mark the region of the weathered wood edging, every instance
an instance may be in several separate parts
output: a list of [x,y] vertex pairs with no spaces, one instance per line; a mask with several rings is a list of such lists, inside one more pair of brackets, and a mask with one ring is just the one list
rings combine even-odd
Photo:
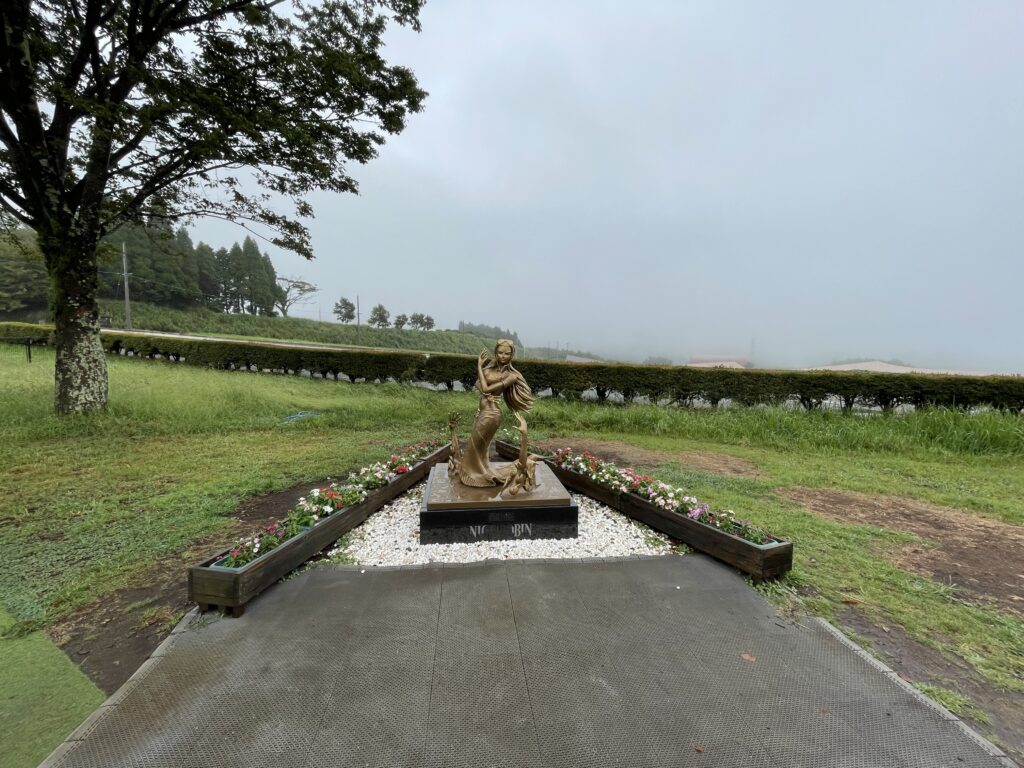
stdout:
[[[683,542],[694,549],[720,560],[760,580],[780,577],[792,568],[793,543],[786,541],[756,544],[681,514],[667,510],[633,493],[616,491],[601,484],[584,475],[560,467],[550,460],[546,460],[560,481],[570,489],[579,492],[653,528]],[[505,441],[495,440],[497,454],[509,461],[518,458],[519,447]]]
[[227,548],[188,570],[189,599],[198,604],[201,611],[221,606],[234,616],[241,616],[245,605],[262,591],[330,545],[346,533],[362,523],[373,513],[408,490],[411,486],[424,479],[433,465],[448,459],[450,446],[446,445],[430,454],[387,485],[373,491],[359,504],[336,512],[323,519],[315,525],[239,568],[213,567],[214,563],[228,554],[231,550]]

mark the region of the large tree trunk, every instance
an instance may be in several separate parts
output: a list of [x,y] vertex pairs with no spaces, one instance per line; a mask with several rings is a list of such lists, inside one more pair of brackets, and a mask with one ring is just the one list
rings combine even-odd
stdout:
[[53,292],[51,305],[54,313],[56,354],[54,402],[56,414],[92,412],[105,408],[108,400],[108,379],[106,362],[99,336],[99,311],[97,301],[98,282],[96,244],[90,237],[83,240],[72,237],[40,238],[40,244],[52,282]]

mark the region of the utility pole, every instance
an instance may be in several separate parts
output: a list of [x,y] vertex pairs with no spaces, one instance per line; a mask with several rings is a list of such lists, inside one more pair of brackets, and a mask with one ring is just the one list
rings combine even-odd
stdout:
[[357,293],[356,309],[357,329],[357,345],[360,344],[361,339],[360,310],[359,297]]
[[122,241],[123,276],[125,293],[125,328],[131,331],[132,325],[129,286],[129,277],[126,250],[126,243]]

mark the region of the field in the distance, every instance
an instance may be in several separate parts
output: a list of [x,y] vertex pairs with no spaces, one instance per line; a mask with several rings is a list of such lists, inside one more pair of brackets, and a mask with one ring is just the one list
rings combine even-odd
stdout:
[[[348,348],[391,349],[476,355],[482,350],[493,349],[496,338],[463,331],[438,329],[426,331],[409,328],[380,328],[334,321],[327,313],[324,321],[297,317],[269,317],[219,312],[206,308],[181,309],[138,302],[132,302],[132,328],[139,331],[152,331],[228,338],[335,345]],[[125,310],[123,302],[112,300],[100,300],[100,314],[109,318],[112,329],[125,329]],[[569,351],[539,346],[521,347],[517,356],[538,359],[563,359]],[[50,323],[48,312],[36,310],[2,314],[2,320],[35,323]],[[592,352],[572,351],[577,356],[598,359]]]
[[[0,665],[0,688],[14,693],[0,705],[0,736],[12,765],[35,765],[102,697],[89,677],[109,692],[156,645],[186,608],[184,567],[284,509],[254,497],[344,473],[408,443],[439,434],[450,410],[459,410],[468,424],[477,405],[470,394],[432,392],[398,385],[356,385],[279,376],[208,371],[150,361],[110,359],[111,407],[96,417],[58,419],[51,414],[52,353],[41,351],[29,365],[20,349],[0,347],[0,485],[0,542],[8,556],[0,576],[3,618],[0,657],[19,661]],[[528,420],[546,446],[572,443],[645,470],[795,541],[795,568],[786,580],[761,589],[784,610],[812,612],[839,623],[935,697],[1020,756],[1024,751],[1024,606],[1021,584],[1024,518],[1024,418],[930,410],[885,418],[765,409],[708,410],[587,404],[541,399]],[[70,676],[61,717],[36,718],[28,701],[56,678]],[[299,411],[319,411],[316,417],[285,421]],[[67,667],[57,646],[83,671]]]

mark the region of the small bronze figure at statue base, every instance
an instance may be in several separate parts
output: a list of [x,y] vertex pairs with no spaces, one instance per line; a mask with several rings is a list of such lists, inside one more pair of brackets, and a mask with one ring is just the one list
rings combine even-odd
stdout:
[[[515,349],[513,342],[504,338],[496,343],[493,359],[481,351],[477,362],[480,403],[469,439],[464,449],[457,435],[458,415],[453,413],[449,419],[452,447],[446,474],[436,466],[431,472],[420,515],[421,544],[441,540],[478,540],[484,538],[559,538],[576,536],[578,511],[569,494],[546,465],[537,463],[543,458],[528,452],[528,426],[522,414],[532,406],[533,395],[521,373],[512,366]],[[500,399],[504,399],[517,420],[520,437],[520,451],[517,461],[506,463],[490,462],[491,443],[501,423]],[[438,529],[467,528],[462,532]]]

